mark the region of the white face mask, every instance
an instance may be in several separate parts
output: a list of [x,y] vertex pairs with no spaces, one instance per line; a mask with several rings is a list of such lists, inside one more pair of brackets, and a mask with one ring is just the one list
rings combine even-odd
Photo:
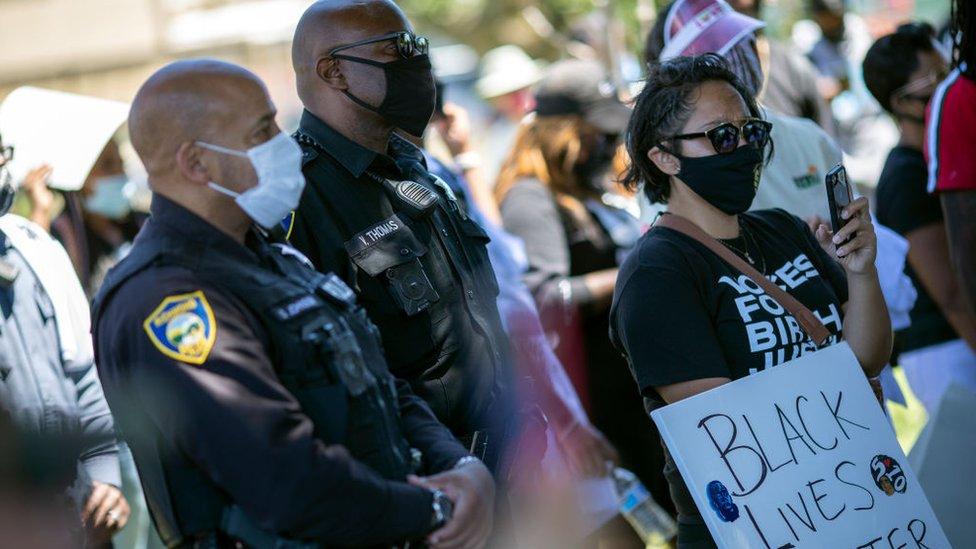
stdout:
[[258,184],[240,194],[213,182],[207,184],[213,189],[234,198],[239,207],[258,224],[266,229],[271,229],[278,224],[293,210],[298,206],[305,184],[305,179],[301,169],[302,152],[297,143],[287,134],[281,132],[273,138],[244,152],[198,141],[196,143],[202,147],[225,154],[249,158],[258,176]]
[[85,207],[89,211],[117,221],[123,218],[132,210],[125,189],[129,182],[125,175],[119,175],[99,178],[94,181],[92,194],[85,199]]

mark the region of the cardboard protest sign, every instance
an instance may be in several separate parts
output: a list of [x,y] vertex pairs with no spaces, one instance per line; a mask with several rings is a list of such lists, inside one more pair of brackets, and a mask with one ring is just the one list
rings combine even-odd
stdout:
[[130,106],[124,103],[70,93],[25,86],[12,91],[0,105],[0,133],[4,144],[14,146],[14,157],[9,168],[15,183],[19,184],[29,171],[48,163],[53,169],[48,184],[52,188],[68,191],[80,190],[104,147],[126,120]]
[[796,547],[941,549],[951,547],[899,445],[848,344],[841,343],[659,409],[651,414],[718,547],[783,549]]

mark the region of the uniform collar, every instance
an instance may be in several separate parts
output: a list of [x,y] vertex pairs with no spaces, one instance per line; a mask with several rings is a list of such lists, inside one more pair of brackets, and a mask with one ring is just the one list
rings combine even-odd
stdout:
[[154,192],[150,209],[152,215],[148,223],[157,224],[191,242],[195,242],[205,248],[210,248],[233,254],[250,261],[257,261],[257,256],[249,249],[202,218],[175,202]]
[[304,110],[300,121],[299,132],[311,137],[322,151],[328,154],[355,177],[361,177],[374,163],[381,164],[380,169],[389,168],[393,161],[404,172],[402,161],[416,161],[426,166],[422,151],[407,140],[395,134],[390,137],[387,155],[381,155],[349,139],[341,134],[308,110]]

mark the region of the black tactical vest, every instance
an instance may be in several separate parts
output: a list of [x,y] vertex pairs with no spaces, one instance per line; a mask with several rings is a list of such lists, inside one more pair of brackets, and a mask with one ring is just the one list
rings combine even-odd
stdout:
[[[311,187],[325,189],[329,222],[315,228],[317,240],[341,242],[348,264],[331,267],[353,287],[381,330],[391,356],[388,361],[398,377],[410,381],[416,394],[429,403],[437,418],[467,443],[477,430],[494,432],[499,450],[513,413],[511,357],[496,302],[500,290],[487,251],[488,233],[469,217],[449,186],[424,170],[421,151],[394,136],[390,147],[402,182],[368,169],[356,181],[377,188],[377,204],[357,203],[359,195],[340,191],[350,180],[336,178],[325,168],[333,164],[327,149],[310,134],[300,129],[294,136],[303,150],[303,169]],[[493,469],[494,457],[479,454]],[[311,200],[303,197],[303,208]],[[318,245],[305,242],[312,250]]]
[[[262,324],[271,343],[268,354],[284,387],[292,393],[314,425],[315,435],[326,444],[341,444],[356,458],[388,479],[403,480],[413,469],[410,450],[401,430],[395,384],[384,359],[377,330],[354,301],[354,294],[338,277],[315,272],[295,250],[279,244],[269,244],[262,236],[250,235],[261,264],[244,262],[174,235],[158,225],[147,227],[131,254],[110,272],[92,308],[95,319],[124,282],[140,271],[162,266],[183,266],[191,269],[201,282],[225,291],[247,307]],[[165,447],[160,433],[148,433],[124,433],[131,442],[149,506],[162,536],[167,543],[218,529],[221,516],[230,502],[201,472],[183,464],[169,463],[166,457],[173,449]]]

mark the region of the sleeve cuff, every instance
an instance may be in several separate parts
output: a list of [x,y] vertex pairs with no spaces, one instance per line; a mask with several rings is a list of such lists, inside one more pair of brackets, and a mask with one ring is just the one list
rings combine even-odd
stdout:
[[82,460],[82,464],[88,474],[92,480],[100,482],[121,488],[122,482],[117,450],[112,452],[89,457]]

